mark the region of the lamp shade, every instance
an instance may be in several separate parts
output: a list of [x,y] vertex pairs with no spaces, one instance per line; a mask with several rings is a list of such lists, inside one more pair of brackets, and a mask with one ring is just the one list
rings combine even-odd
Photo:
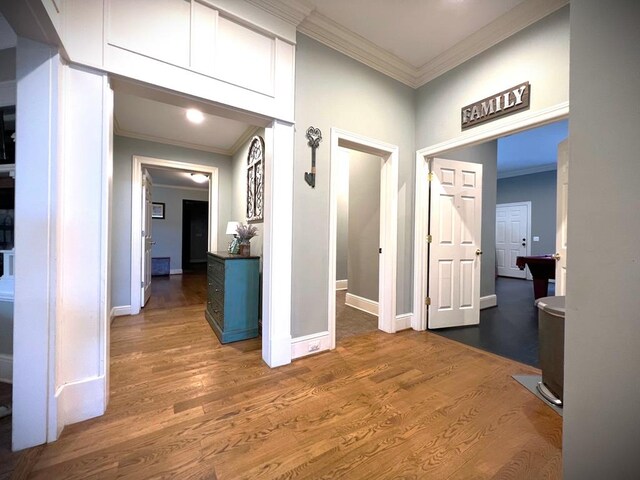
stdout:
[[229,221],[227,225],[226,234],[229,235],[234,235],[238,232],[235,231],[240,224],[240,222],[234,221]]

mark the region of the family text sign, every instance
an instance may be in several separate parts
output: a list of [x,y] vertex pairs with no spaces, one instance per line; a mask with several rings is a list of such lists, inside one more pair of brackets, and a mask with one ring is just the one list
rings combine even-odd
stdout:
[[492,120],[524,110],[528,109],[530,104],[530,86],[529,82],[525,82],[513,87],[474,103],[466,106],[461,109],[461,126],[462,130],[473,127]]

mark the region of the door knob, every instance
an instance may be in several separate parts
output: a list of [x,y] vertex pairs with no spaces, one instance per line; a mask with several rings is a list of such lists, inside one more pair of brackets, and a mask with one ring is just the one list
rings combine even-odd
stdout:
[[553,256],[553,258],[557,261],[559,261],[561,257],[562,256],[558,253],[555,253]]
[[478,256],[482,255],[482,253],[483,253],[481,249],[478,248],[475,253]]

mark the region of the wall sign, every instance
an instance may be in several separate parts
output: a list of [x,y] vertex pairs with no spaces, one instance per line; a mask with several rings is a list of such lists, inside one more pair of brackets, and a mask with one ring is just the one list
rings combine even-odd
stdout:
[[466,106],[461,109],[461,128],[464,130],[529,108],[530,104],[530,85],[528,81]]

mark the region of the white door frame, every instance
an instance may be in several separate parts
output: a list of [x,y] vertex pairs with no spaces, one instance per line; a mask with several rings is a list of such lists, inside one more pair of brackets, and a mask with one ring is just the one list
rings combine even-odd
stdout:
[[426,236],[427,228],[424,212],[429,210],[428,187],[429,159],[438,156],[446,156],[446,153],[456,149],[472,146],[504,136],[567,118],[569,114],[569,102],[564,102],[555,106],[535,112],[528,112],[516,115],[495,123],[477,127],[467,131],[449,140],[420,149],[416,153],[415,199],[414,218],[414,285],[413,298],[414,310],[412,320],[412,329],[417,330],[427,330],[427,319],[424,299],[427,295],[425,278],[427,255],[427,245]]
[[138,233],[141,227],[142,217],[142,171],[144,166],[168,168],[205,173],[209,175],[209,216],[208,243],[209,251],[217,251],[218,239],[218,168],[210,166],[135,155],[132,158],[132,192],[131,243],[131,315],[139,314],[142,304],[141,279],[141,267],[143,259],[143,253],[141,237]]
[[340,147],[378,156],[384,159],[381,172],[380,219],[380,245],[381,251],[379,265],[379,293],[378,328],[389,333],[396,333],[396,279],[397,257],[397,214],[398,192],[398,165],[399,147],[333,127],[331,131],[330,170],[329,260],[328,297],[328,325],[331,350],[336,346],[335,332],[336,326],[336,267],[337,245],[337,206],[338,202]]
[[[505,203],[496,204],[496,209],[499,207],[506,207],[527,206],[528,215],[527,216],[527,227],[528,237],[526,243],[525,252],[525,256],[530,256],[531,254],[532,231],[531,226],[531,217],[532,201],[526,201],[522,202]],[[525,268],[526,276],[525,278],[529,280],[533,280],[532,279],[530,272],[528,268]]]

